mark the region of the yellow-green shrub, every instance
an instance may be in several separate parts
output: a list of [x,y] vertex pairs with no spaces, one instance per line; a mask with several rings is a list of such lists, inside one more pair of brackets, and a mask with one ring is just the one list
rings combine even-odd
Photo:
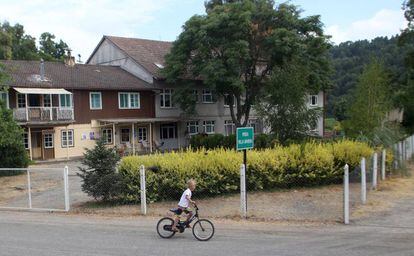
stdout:
[[[197,180],[197,187],[196,194],[206,196],[225,194],[238,191],[240,182],[239,171],[243,156],[241,152],[223,149],[209,150],[199,149],[162,154],[158,153],[152,155],[127,157],[122,160],[119,170],[128,178],[129,187],[124,199],[136,201],[139,194],[139,166],[143,164],[146,168],[147,188],[147,195],[151,201],[155,201],[167,199],[177,199],[185,186],[186,179],[193,178]],[[254,150],[248,152],[248,170],[246,174],[247,186],[249,190],[264,190],[279,188],[286,188],[296,186],[311,186],[338,182],[342,179],[344,163],[348,163],[352,167],[357,166],[361,158],[370,156],[373,151],[366,143],[344,140],[339,142],[329,143],[322,143],[312,142],[300,145],[294,144],[287,147],[278,147],[258,151]]]

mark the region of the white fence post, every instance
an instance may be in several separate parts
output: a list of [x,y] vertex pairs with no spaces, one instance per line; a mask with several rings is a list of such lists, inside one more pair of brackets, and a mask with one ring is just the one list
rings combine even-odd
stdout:
[[242,218],[246,218],[247,217],[247,213],[246,194],[246,187],[245,170],[245,166],[246,165],[242,164],[240,170],[240,202],[241,216]]
[[399,168],[402,168],[403,164],[403,144],[404,143],[400,142],[398,144],[398,154],[399,164]]
[[381,179],[384,180],[386,179],[386,149],[383,149],[382,154],[381,169]]
[[366,204],[367,195],[366,180],[366,159],[363,157],[361,160],[361,195],[361,200],[362,204]]
[[64,182],[64,187],[65,205],[65,210],[67,213],[70,209],[69,189],[69,183],[68,176],[69,170],[67,165],[66,167],[65,165],[63,174]]
[[344,224],[349,224],[349,166],[347,163],[344,168],[344,196],[343,200],[344,206]]
[[378,171],[378,155],[375,151],[373,159],[373,168],[372,185],[372,189],[374,189],[374,191],[377,187]]
[[32,202],[31,187],[30,171],[31,170],[27,169],[27,181],[28,195],[28,199],[29,209],[32,209]]
[[141,213],[144,215],[148,214],[147,213],[146,196],[146,182],[145,167],[146,166],[142,165],[140,167],[140,182],[141,206]]

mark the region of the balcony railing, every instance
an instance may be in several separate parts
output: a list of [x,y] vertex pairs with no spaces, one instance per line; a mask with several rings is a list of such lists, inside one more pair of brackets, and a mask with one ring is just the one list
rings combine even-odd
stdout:
[[65,121],[69,121],[74,120],[74,113],[73,108],[46,107],[30,107],[26,108],[18,108],[13,110],[14,117],[16,121],[30,122]]

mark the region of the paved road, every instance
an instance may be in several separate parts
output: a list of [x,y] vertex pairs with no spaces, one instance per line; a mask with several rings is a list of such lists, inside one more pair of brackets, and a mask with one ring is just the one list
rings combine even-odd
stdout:
[[226,222],[216,223],[217,229],[216,235],[210,242],[199,242],[194,239],[190,232],[179,235],[169,240],[164,240],[157,237],[154,228],[157,219],[132,218],[125,219],[90,217],[29,213],[20,213],[0,212],[0,256],[15,256],[29,255],[33,256],[60,255],[167,255],[285,255],[329,256],[349,255],[373,255],[377,256],[386,255],[414,255],[414,199],[399,203],[398,207],[392,212],[384,216],[376,217],[374,221],[362,221],[348,226],[336,225],[314,226],[292,226],[269,224]]

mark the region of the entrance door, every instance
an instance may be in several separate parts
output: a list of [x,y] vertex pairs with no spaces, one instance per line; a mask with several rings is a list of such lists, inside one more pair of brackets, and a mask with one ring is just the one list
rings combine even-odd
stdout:
[[43,131],[43,159],[45,160],[54,158],[54,134],[53,132]]
[[32,155],[33,159],[42,159],[42,136],[41,132],[36,132],[32,131],[31,133]]

